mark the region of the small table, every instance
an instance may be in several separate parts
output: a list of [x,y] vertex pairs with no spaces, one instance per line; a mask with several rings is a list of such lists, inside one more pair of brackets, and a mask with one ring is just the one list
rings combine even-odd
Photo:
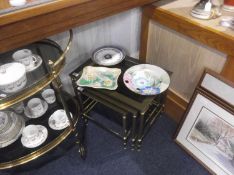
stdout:
[[[139,95],[129,90],[124,84],[123,79],[123,75],[125,71],[132,66],[139,64],[138,60],[130,57],[126,57],[124,61],[116,66],[111,66],[116,68],[120,68],[122,72],[118,80],[118,88],[114,91],[103,89],[98,89],[86,87],[80,87],[75,83],[80,77],[82,73],[82,69],[86,66],[98,66],[90,59],[86,62],[80,66],[74,71],[70,75],[72,80],[75,93],[80,102],[83,106],[82,109],[82,113],[85,118],[94,122],[103,128],[109,131],[119,137],[123,139],[124,143],[126,147],[129,136],[131,136],[131,141],[133,150],[136,146],[139,151],[143,138],[155,120],[160,114],[163,110],[164,104],[163,106],[166,92],[155,96],[145,96]],[[100,103],[104,105],[121,114],[122,114],[122,133],[115,132],[107,126],[103,126],[100,122],[95,121],[92,117],[88,115],[89,111],[98,103]],[[82,96],[86,96],[86,100],[83,100]]]

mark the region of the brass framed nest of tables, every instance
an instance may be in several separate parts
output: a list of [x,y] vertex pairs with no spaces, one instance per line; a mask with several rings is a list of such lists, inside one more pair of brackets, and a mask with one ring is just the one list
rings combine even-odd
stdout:
[[[139,60],[126,56],[123,62],[115,66],[110,67],[121,69],[121,73],[118,79],[118,88],[115,90],[98,89],[87,87],[79,87],[76,82],[80,77],[82,73],[82,69],[86,66],[98,66],[90,59],[86,62],[80,66],[70,74],[72,81],[75,93],[81,104],[83,104],[83,110],[81,110],[82,115],[88,120],[93,122],[122,139],[124,143],[124,147],[126,147],[129,138],[131,138],[131,145],[132,149],[140,150],[141,144],[143,139],[156,119],[158,118],[163,111],[164,107],[164,100],[166,95],[166,91],[160,94],[152,96],[145,96],[139,95],[129,90],[124,84],[123,79],[123,75],[126,70],[131,67],[135,65],[139,64]],[[121,131],[117,132],[108,126],[106,126],[94,119],[89,113],[97,104],[101,104],[112,109],[121,115]],[[86,97],[84,101],[83,99],[84,95]]]

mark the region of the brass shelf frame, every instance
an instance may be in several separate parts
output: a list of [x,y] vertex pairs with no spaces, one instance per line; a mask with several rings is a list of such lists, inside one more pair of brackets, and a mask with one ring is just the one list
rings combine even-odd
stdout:
[[14,98],[0,100],[0,110],[3,110],[26,99],[36,93],[43,89],[45,87],[49,85],[53,80],[57,78],[61,71],[64,66],[65,60],[65,56],[68,51],[69,51],[73,38],[73,34],[72,30],[69,30],[69,40],[67,45],[62,54],[52,66],[51,64],[51,67],[53,70],[54,71],[47,75],[34,85],[31,87],[26,91],[18,95]]
[[55,85],[56,90],[59,95],[60,100],[68,116],[70,124],[70,127],[67,128],[57,137],[55,139],[44,146],[26,155],[10,161],[2,163],[0,163],[0,170],[9,169],[17,166],[22,165],[36,159],[41,156],[45,154],[57,146],[68,137],[71,133],[75,131],[76,126],[78,122],[79,116],[79,106],[78,102],[74,100],[75,105],[77,109],[75,114],[72,118],[69,111],[68,113],[68,108],[63,98],[63,96],[61,90],[62,84],[60,84],[59,74],[64,66],[66,53],[69,51],[72,41],[73,37],[73,33],[72,30],[69,30],[69,40],[66,47],[61,55],[57,60],[56,62],[52,62],[51,60],[47,61],[50,68],[49,73],[38,82],[34,85],[28,89],[24,89],[26,91],[18,95],[14,99],[10,98],[10,100],[6,99],[6,102],[2,102],[4,100],[1,100],[0,109],[1,110],[5,109],[15,104],[24,100],[38,92],[47,86],[51,83]]
[[[74,131],[73,128],[74,127],[69,127],[63,131],[60,135],[51,142],[39,149],[27,155],[14,160],[8,162],[0,163],[0,170],[9,169],[17,166],[22,165],[36,159],[41,156],[48,152],[57,146],[63,141]],[[76,120],[74,122],[74,126],[76,126],[79,118],[78,113],[78,104],[76,101],[77,110],[75,116],[76,116]]]

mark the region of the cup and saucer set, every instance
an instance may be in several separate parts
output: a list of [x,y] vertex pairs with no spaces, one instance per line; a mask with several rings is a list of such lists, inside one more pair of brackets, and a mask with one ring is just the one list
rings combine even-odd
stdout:
[[34,148],[39,146],[46,141],[46,140],[48,136],[48,132],[47,128],[41,125],[27,125],[23,130],[21,140],[22,145],[28,148]]
[[23,49],[19,50],[13,53],[12,57],[15,61],[24,65],[26,69],[26,72],[31,72],[37,69],[42,63],[43,62],[41,57],[39,55],[35,54],[33,54],[31,50],[27,49]]
[[[45,89],[41,94],[42,98],[44,99],[38,98],[33,98],[29,100],[25,108],[24,109],[24,105],[22,105],[14,106],[14,110],[20,112],[22,112],[22,107],[26,117],[33,119],[38,118],[44,115],[48,109],[49,105],[47,104],[53,104],[56,100],[55,91],[52,89]],[[21,142],[24,147],[29,148],[34,148],[39,146],[45,142],[48,136],[48,131],[46,127],[42,125],[34,125],[32,124],[25,127],[22,133]],[[69,126],[69,121],[66,114],[65,110],[61,109],[57,109],[50,117],[49,116],[48,123],[51,129],[56,130],[60,130],[64,129]],[[71,112],[70,115],[72,115]]]
[[45,89],[41,94],[41,95],[43,98],[44,99],[37,98],[33,98],[29,100],[26,107],[25,106],[24,114],[29,118],[38,118],[44,115],[48,109],[48,104],[51,104],[55,102],[56,100],[56,98],[55,93],[53,89]]

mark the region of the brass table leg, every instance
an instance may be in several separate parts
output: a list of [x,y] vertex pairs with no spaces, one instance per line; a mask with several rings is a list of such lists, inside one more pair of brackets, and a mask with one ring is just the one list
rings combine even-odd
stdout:
[[126,115],[123,115],[122,122],[123,120],[123,135],[124,145],[124,149],[126,149],[127,141],[127,119]]
[[140,114],[140,122],[139,126],[140,124],[139,129],[137,140],[138,138],[137,143],[137,150],[140,151],[142,140],[143,136],[144,124],[145,120],[144,119],[145,116],[142,114]]
[[135,148],[135,143],[137,138],[136,137],[136,121],[137,117],[134,113],[132,120],[132,144],[131,142],[132,145],[131,146],[133,151]]

